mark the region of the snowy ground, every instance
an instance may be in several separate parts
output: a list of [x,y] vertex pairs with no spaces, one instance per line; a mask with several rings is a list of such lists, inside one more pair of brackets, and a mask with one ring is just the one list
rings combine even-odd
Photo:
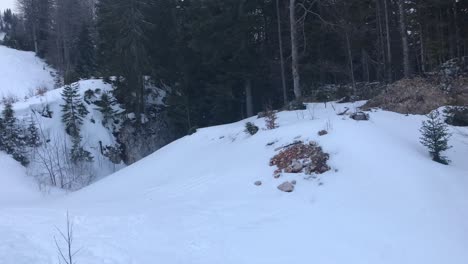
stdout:
[[[450,167],[434,163],[418,141],[421,116],[406,116],[383,111],[372,112],[369,122],[359,122],[335,115],[346,106],[353,107],[358,105],[335,105],[336,111],[328,104],[310,104],[307,111],[283,112],[279,114],[280,128],[270,131],[262,130],[252,137],[243,132],[245,122],[251,121],[264,128],[264,120],[253,118],[232,124],[202,129],[163,148],[147,158],[108,177],[80,191],[66,195],[44,195],[31,188],[32,180],[24,176],[24,171],[5,156],[0,156],[0,191],[8,190],[16,195],[0,195],[0,263],[31,264],[58,263],[54,236],[59,236],[56,227],[63,229],[68,210],[74,223],[75,249],[82,249],[76,256],[77,263],[140,264],[161,263],[240,264],[309,263],[332,264],[339,263],[438,264],[443,263],[468,264],[468,145],[468,129],[453,129],[452,148],[446,155],[453,161]],[[284,175],[279,180],[272,177],[273,167],[268,166],[269,159],[277,152],[273,149],[296,139],[317,140],[331,156],[332,171],[325,173],[317,180],[305,180],[303,175]],[[298,180],[294,193],[282,193],[275,187],[289,178]],[[330,127],[330,134],[318,138],[317,131]],[[264,184],[258,188],[252,183],[260,179]],[[274,146],[265,146],[275,141]]]
[[54,81],[51,75],[52,69],[47,66],[41,59],[37,58],[33,52],[20,51],[8,48],[0,45],[0,100],[4,97],[14,97],[20,101],[27,97],[35,95],[38,88],[46,88],[49,90],[54,88]]

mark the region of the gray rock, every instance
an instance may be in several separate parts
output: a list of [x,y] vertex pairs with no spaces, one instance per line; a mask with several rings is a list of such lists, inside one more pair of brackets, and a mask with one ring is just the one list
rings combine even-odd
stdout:
[[261,186],[262,184],[262,182],[260,181],[256,181],[254,184],[257,186]]
[[361,112],[357,112],[351,115],[350,117],[355,120],[360,121],[365,121],[369,120],[369,115],[365,113],[360,111]]
[[292,183],[288,182],[283,182],[285,183],[280,184],[277,188],[282,191],[285,192],[293,192],[294,190],[294,185]]
[[292,180],[291,183],[294,185],[296,185],[297,181],[296,183],[296,180]]
[[290,167],[290,171],[293,173],[298,173],[302,171],[303,167],[304,167],[302,163],[296,160],[294,160],[291,165]]

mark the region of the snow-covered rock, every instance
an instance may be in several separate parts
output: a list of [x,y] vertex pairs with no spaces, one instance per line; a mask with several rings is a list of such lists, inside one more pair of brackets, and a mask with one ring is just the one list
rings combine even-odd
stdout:
[[277,187],[280,191],[287,192],[293,192],[294,190],[294,184],[293,184],[290,182],[284,182]]

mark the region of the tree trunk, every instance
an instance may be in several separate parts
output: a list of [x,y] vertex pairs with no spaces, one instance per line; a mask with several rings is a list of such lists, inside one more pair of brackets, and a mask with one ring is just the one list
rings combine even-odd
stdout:
[[[385,52],[385,46],[384,41],[383,30],[381,14],[381,2],[380,0],[376,0],[376,11],[377,21],[378,41],[380,46],[379,53],[379,57],[381,57],[381,62],[378,67],[378,73],[376,74],[379,81],[384,79],[385,77],[384,76],[387,71],[386,69],[387,65],[386,57]],[[383,65],[383,69],[382,71],[382,67]],[[383,72],[384,74],[381,73]]]
[[253,102],[252,89],[251,80],[246,80],[245,87],[246,105],[246,111],[247,117],[250,117],[254,115],[253,110]]
[[454,0],[453,5],[453,15],[455,31],[455,37],[456,53],[458,58],[461,58],[460,36],[460,29],[458,21],[458,15],[457,4],[458,0]]
[[354,69],[352,53],[350,39],[347,29],[345,29],[345,37],[347,49],[349,65],[350,77],[352,82],[353,90],[353,94],[356,95],[356,85],[354,73]]
[[387,80],[390,84],[391,83],[393,79],[392,68],[392,60],[391,45],[390,32],[388,10],[388,5],[387,1],[389,0],[384,0],[385,23],[386,25],[386,33],[387,53],[387,64],[388,62],[387,71]]
[[281,75],[282,86],[283,94],[283,101],[284,105],[286,105],[288,101],[287,95],[287,91],[285,75],[284,57],[283,52],[282,34],[281,23],[280,9],[279,4],[279,0],[276,0],[277,23],[278,33],[279,49],[280,55]]
[[296,100],[300,100],[302,96],[302,93],[300,85],[299,64],[298,48],[297,43],[297,24],[295,10],[296,4],[296,0],[290,0],[290,20],[291,42],[292,65],[293,86]]
[[404,76],[405,78],[409,78],[411,74],[410,61],[409,55],[408,36],[407,38],[406,22],[405,13],[404,0],[399,0],[398,2],[399,12],[400,16],[399,17],[400,31],[402,44],[403,56],[403,66]]
[[423,28],[421,24],[419,24],[420,30],[420,46],[421,52],[420,50],[421,64],[421,69],[422,73],[425,73],[426,71],[426,61],[425,54],[424,39],[424,35]]

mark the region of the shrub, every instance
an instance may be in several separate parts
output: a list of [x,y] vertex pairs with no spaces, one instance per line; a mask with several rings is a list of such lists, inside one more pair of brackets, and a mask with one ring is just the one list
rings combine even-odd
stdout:
[[446,157],[442,156],[441,157],[441,153],[449,149],[448,141],[451,135],[448,131],[447,125],[441,120],[439,116],[439,112],[437,110],[432,112],[428,116],[428,120],[423,122],[420,131],[422,135],[420,139],[421,144],[427,147],[434,161],[448,165],[449,161]]
[[265,111],[265,116],[266,128],[270,130],[277,128],[278,128],[278,126],[276,122],[277,118],[276,112],[275,111],[271,109],[267,109],[266,113]]
[[251,122],[247,122],[245,125],[245,129],[244,131],[249,134],[251,135],[255,135],[258,132],[259,128]]

